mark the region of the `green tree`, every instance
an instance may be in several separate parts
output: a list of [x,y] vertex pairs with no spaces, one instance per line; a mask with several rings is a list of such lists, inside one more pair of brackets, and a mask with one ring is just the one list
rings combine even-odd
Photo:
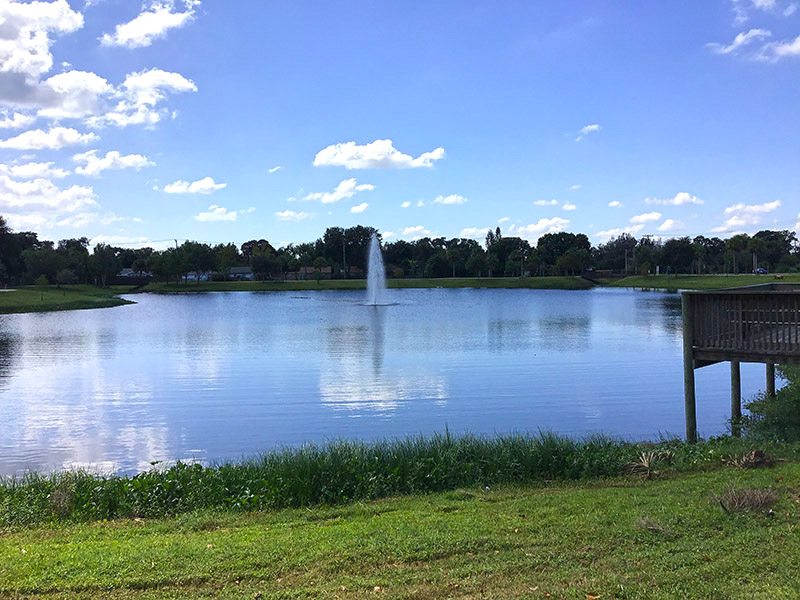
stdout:
[[107,287],[110,280],[118,273],[120,269],[116,249],[109,245],[101,243],[96,245],[90,258],[89,264],[91,273],[99,280],[102,287]]
[[48,290],[49,282],[47,276],[42,274],[36,278],[35,283],[37,288],[40,292],[40,300],[43,301],[44,292]]

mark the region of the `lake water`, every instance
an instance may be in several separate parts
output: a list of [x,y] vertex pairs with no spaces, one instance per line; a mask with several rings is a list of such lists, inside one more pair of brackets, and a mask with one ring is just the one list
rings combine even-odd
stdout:
[[[545,429],[576,436],[596,431],[641,440],[684,431],[679,294],[600,289],[584,291],[529,290],[412,289],[387,291],[390,307],[361,306],[365,292],[230,293],[134,296],[135,305],[99,310],[0,316],[0,475],[77,467],[126,472],[148,469],[150,461],[192,458],[205,461],[239,458],[281,445],[344,438],[374,439],[437,431],[494,433]],[[729,366],[720,364],[697,371],[698,423],[702,435],[724,433],[729,410]],[[764,366],[742,365],[743,395],[748,398],[764,386]]]

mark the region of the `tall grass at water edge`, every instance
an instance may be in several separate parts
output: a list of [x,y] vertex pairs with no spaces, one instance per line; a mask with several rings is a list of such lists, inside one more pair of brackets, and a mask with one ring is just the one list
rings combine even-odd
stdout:
[[[108,476],[72,471],[45,475],[36,473],[0,480],[0,526],[14,526],[63,521],[82,521],[134,517],[154,518],[205,508],[245,510],[336,504],[396,495],[427,493],[468,487],[553,480],[570,480],[620,475],[647,450],[670,450],[671,468],[689,468],[720,461],[726,456],[749,449],[747,443],[722,436],[693,446],[679,441],[663,441],[657,444],[636,444],[599,436],[577,440],[549,433],[504,435],[495,437],[469,435],[453,436],[448,433],[375,442],[335,441],[325,445],[307,445],[270,452],[244,461],[209,465],[178,463],[173,466],[153,469],[133,476]],[[800,455],[797,446],[782,446],[777,453]]]

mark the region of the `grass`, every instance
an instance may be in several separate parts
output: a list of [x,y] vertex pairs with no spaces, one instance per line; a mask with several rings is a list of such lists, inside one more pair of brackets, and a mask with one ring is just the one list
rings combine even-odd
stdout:
[[68,310],[111,307],[131,303],[115,296],[130,290],[128,286],[117,286],[109,288],[102,288],[86,285],[61,286],[63,287],[50,286],[43,293],[38,287],[28,286],[19,287],[9,291],[0,291],[0,314]]
[[717,289],[753,285],[771,283],[800,283],[800,274],[787,274],[780,280],[776,280],[773,275],[758,275],[746,274],[744,275],[680,275],[676,277],[671,275],[631,276],[621,279],[610,281],[607,285],[611,287],[628,287],[655,288],[672,290],[685,289]]
[[[398,495],[434,493],[465,487],[554,480],[581,480],[641,472],[641,465],[646,462],[646,477],[653,477],[665,469],[684,470],[702,466],[735,463],[736,457],[754,449],[753,443],[722,437],[696,446],[677,441],[645,446],[596,436],[582,441],[545,433],[533,435],[517,434],[497,437],[434,435],[375,442],[336,441],[324,446],[309,445],[272,452],[241,462],[206,466],[180,463],[131,476],[103,476],[80,472],[57,473],[52,475],[30,474],[22,478],[0,480],[0,527],[124,518],[157,518],[203,509],[221,509],[241,511],[343,504]],[[800,445],[765,447],[759,447],[779,456],[800,459]]]
[[[362,279],[344,280],[296,281],[277,282],[269,281],[247,281],[207,282],[180,284],[167,284],[160,282],[151,283],[141,289],[145,292],[168,293],[191,292],[229,291],[293,291],[316,290],[349,290],[366,288],[366,280]],[[515,288],[538,289],[587,289],[594,287],[592,283],[580,277],[514,277],[512,278],[489,278],[389,279],[386,284],[390,288]]]
[[[473,598],[635,599],[672,600],[677,598],[794,599],[800,596],[800,508],[798,490],[800,463],[783,463],[774,468],[742,471],[730,467],[646,480],[630,477],[594,481],[493,487],[490,491],[472,485],[453,491],[330,507],[247,513],[205,510],[166,519],[140,519],[38,527],[0,531],[0,598],[117,598],[126,599],[187,598],[288,599],[414,598],[418,599]],[[760,510],[728,514],[714,499],[732,488],[769,491],[777,497],[772,518]]]

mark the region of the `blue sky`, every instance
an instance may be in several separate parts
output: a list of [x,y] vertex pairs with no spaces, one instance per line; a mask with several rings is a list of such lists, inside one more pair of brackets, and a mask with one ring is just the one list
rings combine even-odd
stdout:
[[174,238],[237,243],[264,236],[274,244],[314,240],[329,226],[372,225],[390,240],[432,235],[482,238],[488,226],[534,241],[546,231],[585,231],[596,244],[627,230],[637,236],[728,235],[767,228],[800,229],[800,5],[792,0],[710,0],[706,2],[502,2],[285,2],[63,0],[0,3],[0,211],[16,230],[32,229],[48,240],[86,235],[96,241],[162,247]]

